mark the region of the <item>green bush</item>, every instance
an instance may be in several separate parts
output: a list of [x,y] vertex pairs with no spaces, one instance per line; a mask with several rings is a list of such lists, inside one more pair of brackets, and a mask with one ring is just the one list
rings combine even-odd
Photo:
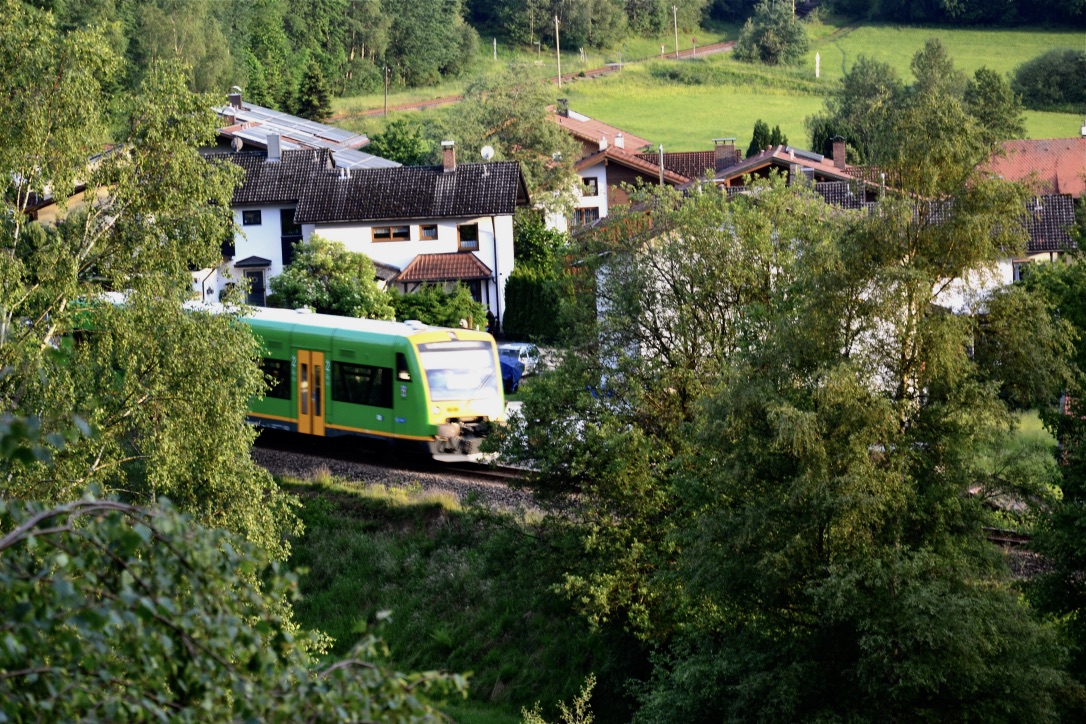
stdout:
[[472,327],[485,328],[487,310],[482,304],[474,300],[466,286],[459,284],[451,292],[435,285],[426,285],[416,292],[409,294],[394,293],[391,298],[397,320],[404,321],[409,319],[417,320],[430,325],[448,327],[459,327],[462,319]]
[[561,334],[559,319],[560,301],[559,282],[543,272],[518,266],[508,280],[505,293],[506,305],[503,324],[504,331],[511,336],[539,341],[551,341],[559,338]]
[[1052,50],[1024,63],[1017,68],[1012,84],[1013,90],[1020,95],[1026,109],[1061,112],[1080,112],[1086,102],[1086,85],[1083,81],[1086,76],[1086,51],[1066,49]]

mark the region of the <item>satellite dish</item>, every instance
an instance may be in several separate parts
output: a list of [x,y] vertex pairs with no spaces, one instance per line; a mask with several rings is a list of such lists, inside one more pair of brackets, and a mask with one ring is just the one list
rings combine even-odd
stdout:
[[480,152],[484,161],[490,161],[494,156],[494,149],[490,145],[486,145],[481,148]]
[[239,137],[235,136],[231,142],[231,146],[235,152],[241,152],[243,145],[243,140]]

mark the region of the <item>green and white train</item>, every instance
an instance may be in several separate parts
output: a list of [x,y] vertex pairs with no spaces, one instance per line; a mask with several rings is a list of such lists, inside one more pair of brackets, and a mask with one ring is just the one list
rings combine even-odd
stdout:
[[505,420],[505,407],[498,355],[492,335],[474,330],[430,327],[417,322],[385,322],[311,313],[304,310],[259,309],[244,319],[262,341],[266,355],[261,365],[270,385],[264,397],[251,401],[248,420],[255,425],[318,436],[357,435],[405,444],[425,450],[442,461],[479,459],[479,447],[492,425]]

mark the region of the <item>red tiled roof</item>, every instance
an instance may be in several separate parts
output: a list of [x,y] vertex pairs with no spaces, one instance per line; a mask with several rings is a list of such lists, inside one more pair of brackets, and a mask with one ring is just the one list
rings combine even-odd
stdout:
[[992,158],[986,166],[987,170],[1007,180],[1027,182],[1034,181],[1039,185],[1033,191],[1043,194],[1069,194],[1075,198],[1081,198],[1086,190],[1086,137],[1069,138],[1007,141],[1003,144],[1003,155]]
[[462,252],[452,252],[450,253],[424,254],[417,255],[393,281],[400,283],[432,283],[459,280],[471,280],[492,278],[492,271],[472,253]]
[[[659,177],[659,165],[647,161],[638,155],[609,146],[608,148],[579,160],[575,165],[575,170],[580,171],[605,161],[614,162],[645,174],[655,179]],[[689,178],[669,170],[665,161],[664,181],[674,184],[683,184],[689,181]]]
[[605,136],[609,145],[613,144],[616,134],[622,133],[624,140],[624,150],[634,152],[651,145],[649,141],[605,123],[576,114],[572,117],[553,113],[549,116],[563,128],[581,140],[598,143]]

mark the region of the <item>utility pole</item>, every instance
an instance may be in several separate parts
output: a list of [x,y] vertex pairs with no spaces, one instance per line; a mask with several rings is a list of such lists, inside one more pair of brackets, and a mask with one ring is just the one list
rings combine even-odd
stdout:
[[677,60],[679,57],[678,41],[677,26],[677,6],[673,5],[673,14],[675,41],[675,56]]
[[389,67],[385,64],[384,71],[384,116],[387,116],[388,106],[389,80]]
[[497,49],[496,38],[494,38],[493,41],[493,57],[494,61],[497,61]]
[[664,173],[665,169],[664,164],[664,148],[663,144],[659,144],[659,184],[661,187],[664,186]]
[[560,50],[559,33],[559,20],[556,14],[554,18],[555,23],[556,43],[556,48],[557,68],[558,72],[557,77],[557,84],[560,89],[562,84]]

